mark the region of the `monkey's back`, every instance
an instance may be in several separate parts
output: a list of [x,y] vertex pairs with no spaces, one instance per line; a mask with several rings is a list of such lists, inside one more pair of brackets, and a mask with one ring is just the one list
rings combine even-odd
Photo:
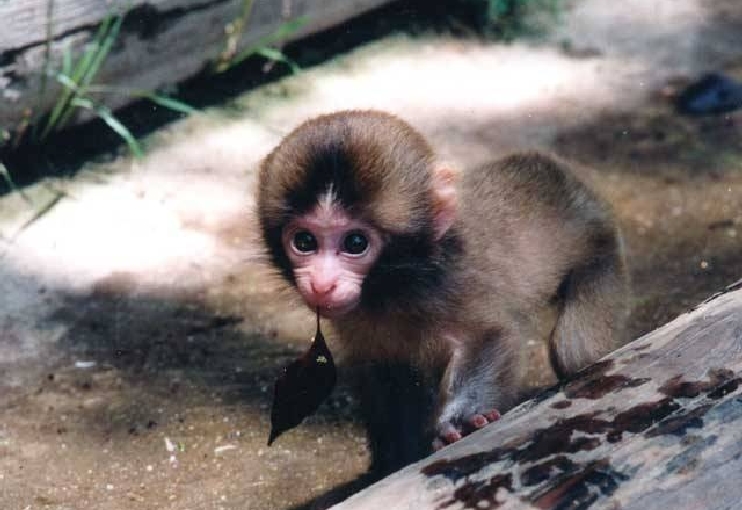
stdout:
[[464,242],[470,269],[477,273],[477,279],[489,288],[476,290],[487,293],[495,299],[509,299],[516,307],[541,302],[557,289],[561,281],[574,265],[586,260],[617,236],[610,208],[580,181],[564,164],[540,153],[527,153],[509,156],[467,171],[461,179],[458,226]]

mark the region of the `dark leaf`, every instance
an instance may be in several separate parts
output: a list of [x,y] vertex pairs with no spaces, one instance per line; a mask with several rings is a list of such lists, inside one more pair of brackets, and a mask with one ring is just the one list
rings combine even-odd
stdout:
[[317,324],[317,331],[313,342],[308,351],[285,368],[282,375],[275,381],[273,403],[271,417],[271,430],[268,442],[269,447],[280,434],[295,427],[301,423],[305,417],[313,413],[332,391],[337,379],[336,369],[330,352],[320,329],[318,315]]

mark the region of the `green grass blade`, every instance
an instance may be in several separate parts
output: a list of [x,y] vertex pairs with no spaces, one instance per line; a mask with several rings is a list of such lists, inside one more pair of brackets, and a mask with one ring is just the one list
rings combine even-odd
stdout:
[[130,95],[137,97],[145,98],[161,106],[177,112],[189,115],[197,111],[195,108],[185,103],[171,97],[144,91],[135,91]]
[[[310,20],[307,16],[302,16],[292,20],[288,21],[279,26],[274,32],[257,40],[256,42],[240,52],[228,61],[219,63],[216,69],[217,72],[223,72],[239,64],[251,56],[258,53],[270,45],[287,37],[293,33]],[[293,68],[300,69],[295,63],[289,64],[288,59],[284,56],[284,60],[279,58],[279,61],[284,62],[291,67],[293,72],[297,72]]]
[[14,182],[11,177],[9,172],[5,166],[1,161],[0,164],[0,174],[3,178],[8,187],[13,191],[17,189]]
[[87,44],[84,52],[82,56],[75,64],[71,74],[67,73],[73,81],[79,85],[85,78],[98,52],[99,54],[101,42],[108,30],[108,26],[110,23],[110,18],[106,18],[101,24],[92,42]]
[[256,48],[255,53],[269,60],[283,63],[287,65],[291,69],[292,73],[296,74],[301,71],[300,67],[294,61],[290,59],[283,53],[279,50],[269,47]]
[[143,158],[143,150],[136,139],[126,126],[116,119],[110,110],[101,106],[96,109],[97,115],[104,120],[108,126],[124,139],[133,155],[137,158]]
[[177,112],[185,114],[192,114],[198,111],[198,109],[186,103],[169,96],[144,90],[130,89],[123,87],[110,86],[98,84],[88,86],[88,92],[104,93],[115,92],[126,95],[130,97],[147,99],[159,105]]
[[21,190],[16,186],[6,166],[0,161],[0,174],[7,185],[12,192],[18,193],[21,197],[26,203],[31,204],[30,198]]
[[[55,73],[56,80],[64,85],[65,82],[70,82],[76,84],[72,88],[65,86],[62,90],[47,120],[40,137],[43,140],[53,130],[57,129],[61,124],[60,120],[69,107],[70,100],[77,88],[77,83],[74,77],[77,71],[76,70],[71,73]],[[62,58],[67,61],[67,67],[71,67],[71,52],[68,46],[64,50],[65,56]],[[89,47],[79,61],[81,62],[86,58],[90,58],[93,50]]]
[[39,220],[52,210],[63,198],[67,197],[67,194],[62,191],[56,190],[55,189],[53,197],[39,208],[30,219],[23,223],[12,237],[15,238],[22,232]]
[[105,60],[113,45],[118,36],[123,20],[123,15],[118,15],[114,16],[108,16],[106,20],[109,27],[101,39],[96,39],[98,47],[95,57],[87,70],[81,83],[82,94],[84,94],[86,88],[98,73],[102,64]]
[[124,140],[132,153],[137,158],[143,157],[143,152],[139,144],[136,139],[126,126],[119,121],[107,107],[95,104],[87,98],[80,98],[78,97],[73,100],[74,105],[93,111],[101,119],[115,132]]
[[[123,20],[123,16],[119,15],[114,16],[110,15],[103,20],[94,40],[89,58],[85,58],[81,64],[75,70],[79,72],[73,77],[78,86],[75,94],[79,96],[84,96],[89,85],[96,75],[109,52],[118,35],[121,24]],[[60,121],[60,125],[66,125],[73,110],[71,108],[66,110]]]
[[63,74],[59,74],[54,77],[61,85],[73,93],[78,93],[78,84],[72,80],[69,76]]
[[291,20],[290,20],[280,25],[273,33],[268,36],[270,41],[274,42],[282,40],[293,34],[309,22],[309,16],[301,16]]
[[218,63],[215,69],[217,73],[223,72],[239,64],[251,56],[255,54],[257,50],[265,43],[261,42],[268,39],[267,38],[262,38],[255,44],[250,46],[234,55],[232,58]]
[[68,42],[65,46],[63,50],[62,61],[62,67],[61,74],[70,76],[71,72],[72,64],[71,51]]
[[73,101],[73,105],[79,107],[93,111],[95,110],[95,105],[90,99],[84,98],[75,98]]
[[[55,77],[57,81],[65,85],[46,122],[46,124],[41,134],[40,139],[45,139],[51,131],[55,130],[64,125],[67,120],[72,109],[70,104],[73,97],[78,92],[78,85],[85,69],[89,64],[92,59],[96,49],[91,45],[86,48],[84,53],[75,65],[71,73],[57,73]],[[73,87],[66,86],[65,83],[74,83]],[[68,46],[65,50],[68,54],[70,50]],[[71,62],[71,56],[65,57]]]

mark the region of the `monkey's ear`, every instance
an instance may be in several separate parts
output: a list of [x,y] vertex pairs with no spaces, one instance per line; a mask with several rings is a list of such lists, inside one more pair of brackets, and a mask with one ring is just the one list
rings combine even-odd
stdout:
[[455,220],[457,212],[457,198],[456,185],[458,177],[458,172],[445,165],[434,167],[433,173],[432,200],[434,219],[433,217],[435,238],[437,241],[444,235],[453,224]]

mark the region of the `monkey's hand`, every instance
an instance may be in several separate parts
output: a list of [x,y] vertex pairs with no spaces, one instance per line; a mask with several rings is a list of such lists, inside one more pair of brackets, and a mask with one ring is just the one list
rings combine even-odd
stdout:
[[512,365],[506,351],[501,350],[499,341],[503,332],[499,332],[472,337],[461,336],[452,338],[453,353],[441,381],[433,447],[437,450],[462,438],[500,418],[499,408],[510,403],[507,381],[511,379],[510,369]]
[[436,451],[447,445],[455,442],[474,431],[482,428],[491,423],[500,419],[500,412],[494,408],[488,411],[472,412],[463,416],[458,419],[447,419],[439,420],[436,427],[436,437],[433,442],[433,447]]

